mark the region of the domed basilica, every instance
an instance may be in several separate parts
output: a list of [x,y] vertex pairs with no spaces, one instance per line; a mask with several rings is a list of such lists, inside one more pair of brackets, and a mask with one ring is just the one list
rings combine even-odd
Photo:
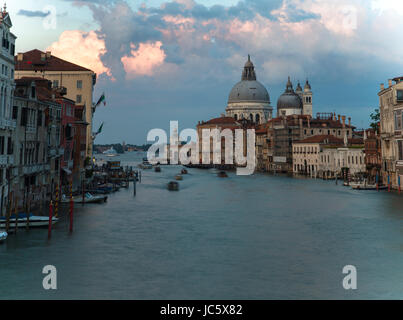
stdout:
[[[226,116],[235,118],[235,120],[243,119],[247,119],[257,124],[264,123],[272,119],[272,115],[273,109],[270,103],[270,97],[267,90],[257,79],[253,64],[248,54],[248,60],[245,64],[242,74],[241,81],[234,85],[230,93],[226,110]],[[277,104],[277,116],[286,116],[294,114],[300,115],[303,114],[312,115],[312,92],[308,80],[307,80],[303,91],[299,83],[295,92],[289,77],[285,91],[279,98]]]

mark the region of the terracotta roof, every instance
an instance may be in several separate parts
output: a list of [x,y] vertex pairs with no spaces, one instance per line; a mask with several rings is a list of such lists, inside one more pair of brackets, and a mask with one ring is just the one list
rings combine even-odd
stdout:
[[18,62],[18,54],[15,58],[15,67],[16,71],[34,71],[38,70],[51,71],[92,71],[88,69],[78,65],[59,58],[52,55],[48,58],[42,59],[42,55],[46,57],[46,53],[36,49],[23,53],[23,60]]
[[201,124],[231,124],[238,125],[239,123],[232,117],[222,117],[218,118],[215,118],[210,120],[206,122],[202,122]]
[[[336,136],[330,135],[317,135],[305,139],[303,140],[293,142],[297,144],[307,143],[311,143],[330,144],[336,144],[343,145],[344,143],[344,139],[335,137]],[[352,138],[348,139],[348,144],[351,145],[355,145],[364,144],[363,139],[355,138]]]

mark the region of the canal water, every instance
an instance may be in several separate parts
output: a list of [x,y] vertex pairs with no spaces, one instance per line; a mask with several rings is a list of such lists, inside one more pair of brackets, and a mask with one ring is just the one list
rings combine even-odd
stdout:
[[[10,235],[6,242],[0,245],[0,299],[71,299],[320,299],[346,298],[351,299],[386,299],[403,298],[403,196],[388,192],[355,191],[329,181],[301,179],[261,174],[244,177],[230,173],[228,178],[218,178],[215,171],[191,169],[181,182],[179,192],[169,192],[165,186],[180,170],[180,166],[163,166],[161,174],[150,170],[142,172],[142,183],[137,185],[137,194],[134,198],[132,186],[110,195],[107,204],[96,204],[76,207],[74,233],[69,235],[67,216],[62,215],[59,223],[54,226],[51,240],[47,240],[47,229],[20,231],[15,235]],[[345,265],[355,265],[358,273],[358,290],[344,291],[342,270]],[[42,285],[44,265],[54,265],[57,270],[57,290],[45,291]],[[114,158],[128,165],[141,161],[142,153],[130,153]]]

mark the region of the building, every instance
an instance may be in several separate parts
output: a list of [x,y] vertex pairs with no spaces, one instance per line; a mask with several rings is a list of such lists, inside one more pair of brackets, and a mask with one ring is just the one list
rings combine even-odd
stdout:
[[[225,130],[230,130],[232,134],[232,138],[230,141],[226,141],[224,137],[221,138],[221,163],[216,165],[225,168],[232,168],[237,166],[235,155],[235,151],[234,147],[235,143],[235,130],[240,129],[244,129],[243,136],[243,152],[245,157],[247,148],[246,139],[246,129],[254,129],[255,125],[253,122],[245,119],[241,120],[235,120],[234,117],[230,117],[222,116],[224,117],[215,118],[205,122],[203,121],[198,123],[197,127],[197,131],[199,140],[199,163],[202,164],[203,157],[206,159],[210,159],[210,165],[205,165],[209,167],[213,166],[214,154],[214,142],[212,137],[210,140],[210,150],[208,154],[203,153],[203,129],[211,130],[218,129],[221,134]],[[234,156],[232,160],[233,164],[229,164],[225,162],[225,148],[232,148]]]
[[267,137],[262,139],[267,139],[267,164],[258,164],[258,167],[266,167],[267,171],[289,173],[293,172],[293,151],[292,147],[293,143],[310,137],[321,135],[329,135],[341,139],[345,136],[353,138],[354,128],[351,124],[351,118],[346,124],[346,116],[342,116],[329,113],[318,113],[315,119],[308,115],[294,115],[278,117],[269,121],[267,128]]
[[[41,201],[45,200],[47,196],[52,194],[56,183],[54,179],[58,175],[54,172],[58,170],[57,160],[49,154],[51,149],[59,147],[54,135],[56,135],[56,130],[52,130],[52,126],[57,126],[57,122],[50,121],[46,116],[52,108],[59,110],[60,106],[52,100],[51,87],[51,83],[40,78],[24,78],[16,80],[16,86],[13,113],[17,123],[16,129],[14,132],[14,175],[11,181],[11,185],[14,201],[18,201],[20,207],[25,206],[29,203],[33,206],[38,205]],[[51,175],[51,164],[53,170]]]
[[292,83],[289,76],[287,82],[285,91],[279,98],[277,102],[277,116],[302,115],[309,115],[312,117],[313,113],[312,96],[313,96],[309,82],[307,80],[303,91],[299,83],[298,83],[296,91],[294,92]]
[[382,185],[381,176],[382,160],[382,156],[381,141],[380,136],[374,129],[368,129],[370,130],[365,130],[364,135],[364,139],[365,159],[368,182],[372,183],[376,183],[376,177],[378,177],[378,182]]
[[236,120],[247,119],[257,124],[265,123],[272,118],[272,111],[273,109],[270,104],[270,97],[267,90],[257,79],[253,63],[252,63],[248,55],[248,60],[245,64],[242,74],[241,81],[234,85],[229,95],[226,111],[226,117],[232,117]]
[[16,36],[11,31],[12,23],[5,5],[2,11],[0,8],[0,35],[1,39],[0,58],[1,69],[0,80],[0,193],[0,216],[4,216],[8,202],[10,191],[9,186],[13,176],[12,167],[14,162],[13,153],[13,132],[16,126],[16,122],[13,118],[12,110],[15,86],[14,83],[14,60]]
[[299,174],[309,175],[313,177],[328,178],[333,178],[337,175],[341,177],[345,173],[352,175],[360,174],[365,172],[365,157],[363,140],[353,138],[349,139],[345,138],[344,140],[331,135],[317,135],[293,143],[293,169],[294,173]]
[[88,123],[86,137],[86,157],[92,157],[92,119],[94,110],[93,105],[93,90],[96,83],[96,75],[93,71],[51,55],[51,52],[44,52],[37,50],[34,50],[23,53],[19,53],[15,58],[16,69],[15,74],[15,78],[28,77],[42,77],[51,80],[53,88],[64,87],[67,89],[66,98],[74,101],[76,105],[84,106],[84,121]]
[[378,94],[380,101],[380,132],[382,156],[382,170],[381,168],[382,179],[384,183],[390,183],[393,188],[398,188],[399,180],[403,179],[403,77],[398,77],[388,81],[388,86],[386,89],[383,83],[381,85],[381,89]]

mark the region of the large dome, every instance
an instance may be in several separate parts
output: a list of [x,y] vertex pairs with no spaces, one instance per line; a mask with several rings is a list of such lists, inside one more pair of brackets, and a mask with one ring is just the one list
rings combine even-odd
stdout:
[[232,89],[229,96],[228,103],[245,102],[259,102],[266,103],[270,104],[270,98],[268,92],[264,86],[259,82],[255,80],[242,80],[236,84]]

